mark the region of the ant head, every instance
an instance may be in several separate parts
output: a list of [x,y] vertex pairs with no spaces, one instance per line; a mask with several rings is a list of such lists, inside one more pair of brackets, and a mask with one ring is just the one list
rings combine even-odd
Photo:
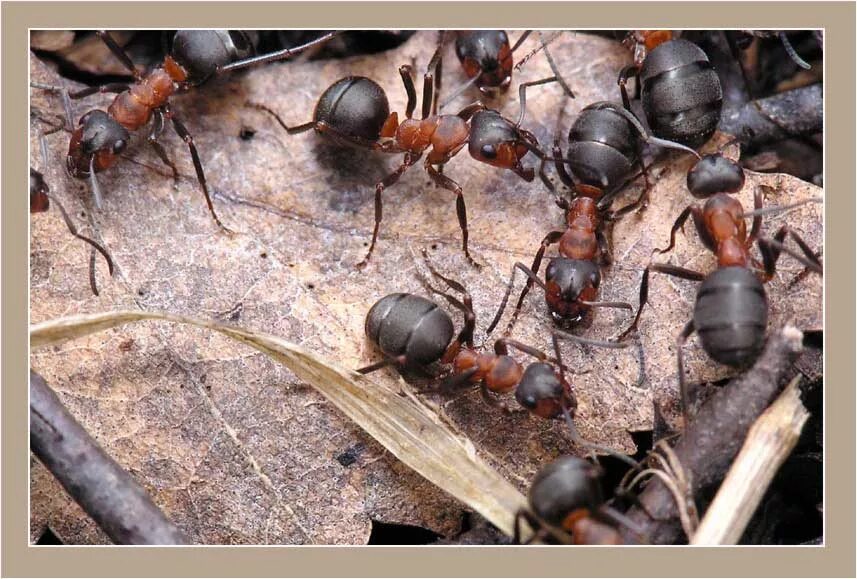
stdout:
[[530,507],[537,516],[549,523],[558,527],[569,529],[575,521],[595,511],[604,501],[599,479],[601,472],[597,466],[582,458],[567,455],[559,458],[541,469],[533,480],[529,492]]
[[528,150],[522,143],[526,140],[534,140],[531,134],[516,127],[513,122],[503,117],[498,111],[487,109],[475,113],[471,119],[470,132],[468,147],[469,154],[476,160],[493,166],[510,169],[516,167],[523,156],[527,154]]
[[254,51],[253,46],[248,36],[243,31],[213,30],[178,30],[174,36],[170,55],[187,73],[187,82],[191,84],[200,84],[216,73],[217,67],[226,65],[236,60],[252,55]]
[[49,188],[44,179],[42,174],[30,167],[30,213],[44,212],[49,209],[50,202],[47,195]]
[[736,193],[742,189],[745,181],[745,174],[740,164],[718,153],[704,156],[691,168],[687,175],[687,188],[695,198],[707,198],[717,193]]
[[323,122],[336,132],[347,137],[356,137],[366,141],[377,141],[380,137],[385,123],[390,115],[389,105],[385,92],[374,80],[360,76],[349,76],[336,81],[320,97],[316,106],[313,119],[316,124]]
[[69,172],[76,177],[80,177],[89,175],[91,163],[97,172],[110,167],[118,156],[126,149],[130,139],[130,133],[106,112],[97,109],[88,112],[80,120],[79,125],[71,136],[67,160]]
[[584,305],[577,300],[585,300],[590,301],[595,299],[600,282],[600,271],[593,261],[581,260],[559,257],[551,260],[546,270],[545,279],[548,290],[546,297],[547,302],[553,316],[558,319],[567,322],[575,322],[580,321],[589,309]]
[[510,85],[513,65],[513,57],[508,37],[505,31],[499,30],[481,30],[475,31],[460,32],[456,39],[456,54],[461,63],[466,75],[470,78],[478,77],[476,84],[483,93],[488,93],[499,88],[505,90]]
[[553,419],[561,417],[564,408],[571,410],[577,405],[568,394],[568,386],[550,364],[540,362],[529,365],[526,369],[515,392],[515,397],[518,403],[532,413],[542,418]]

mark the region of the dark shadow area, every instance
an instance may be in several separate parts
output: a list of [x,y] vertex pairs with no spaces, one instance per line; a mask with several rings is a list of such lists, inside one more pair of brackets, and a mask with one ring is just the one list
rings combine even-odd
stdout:
[[442,537],[440,535],[428,529],[416,526],[386,523],[374,520],[372,520],[372,530],[367,545],[421,545],[433,543]]

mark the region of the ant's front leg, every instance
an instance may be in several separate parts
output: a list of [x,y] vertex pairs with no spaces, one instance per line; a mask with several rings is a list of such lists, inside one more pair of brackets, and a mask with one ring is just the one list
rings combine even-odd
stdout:
[[425,168],[432,180],[441,187],[450,191],[456,195],[456,207],[459,224],[462,232],[462,246],[466,257],[474,267],[482,268],[481,264],[475,261],[469,252],[468,243],[469,236],[466,209],[465,201],[461,187],[454,181],[448,177],[438,172],[427,159],[425,164]]

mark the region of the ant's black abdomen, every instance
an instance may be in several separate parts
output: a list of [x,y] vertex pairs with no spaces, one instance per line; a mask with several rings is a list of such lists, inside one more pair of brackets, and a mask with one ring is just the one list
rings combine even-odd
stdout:
[[382,128],[390,113],[388,100],[384,91],[376,82],[368,78],[359,76],[350,76],[338,80],[323,93],[316,106],[313,119],[315,123],[323,122],[345,136],[356,137],[368,141],[378,141]]
[[384,297],[375,303],[367,315],[365,325],[366,336],[386,355],[392,357],[405,356],[407,365],[422,366],[430,364],[438,360],[443,356],[453,337],[454,329],[453,323],[449,315],[430,300],[414,294],[395,293]]
[[637,159],[637,135],[626,118],[615,111],[622,106],[608,102],[597,102],[581,110],[569,133],[569,146],[567,158],[571,171],[582,183],[607,191],[611,191],[625,184],[632,172]]
[[719,269],[710,274],[701,284],[697,294],[693,322],[705,351],[718,362],[737,368],[748,366],[756,360],[764,344],[767,324],[768,306],[765,290],[760,280],[751,270],[743,267],[732,266]]
[[541,469],[533,480],[529,491],[529,503],[534,513],[548,523],[561,527],[566,517],[579,509],[595,510],[603,501],[597,467],[585,460],[574,456],[567,455],[559,458]]
[[170,56],[188,72],[188,82],[195,84],[201,83],[216,73],[218,67],[251,56],[254,52],[254,48],[249,37],[243,31],[217,30],[178,30],[173,38]]
[[719,122],[722,103],[722,91],[719,79],[703,50],[691,42],[679,39],[670,41],[660,45],[647,55],[640,72],[641,94],[642,105],[652,132],[658,137],[696,148],[705,143],[713,134]]

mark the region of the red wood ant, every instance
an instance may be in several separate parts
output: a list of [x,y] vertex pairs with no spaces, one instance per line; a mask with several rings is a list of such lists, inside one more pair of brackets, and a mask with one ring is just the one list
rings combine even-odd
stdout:
[[553,82],[555,77],[521,84],[519,89],[522,108],[516,124],[477,101],[465,107],[456,115],[436,114],[435,70],[440,60],[439,46],[424,74],[421,120],[412,118],[417,102],[411,67],[403,64],[398,70],[407,94],[405,120],[400,123],[396,112],[390,113],[388,101],[383,89],[374,81],[365,77],[347,77],[339,80],[325,90],[318,101],[311,121],[290,128],[274,111],[262,104],[248,102],[247,105],[270,114],[291,135],[313,130],[336,143],[366,148],[387,153],[405,153],[400,167],[375,185],[375,221],[371,243],[366,255],[357,267],[363,267],[368,263],[378,238],[383,212],[382,193],[397,182],[403,174],[426,154],[424,168],[435,184],[455,194],[457,215],[462,234],[462,246],[466,257],[473,264],[479,266],[469,253],[466,205],[461,187],[453,180],[441,173],[442,167],[466,145],[473,159],[497,167],[509,169],[528,182],[534,180],[534,170],[522,167],[521,159],[530,151],[545,161],[549,159],[540,149],[534,136],[520,127],[525,113],[525,92],[528,87]]
[[[693,281],[702,281],[696,296],[693,317],[684,327],[677,339],[677,361],[681,398],[686,423],[688,419],[689,401],[685,383],[682,345],[695,330],[698,334],[704,351],[716,361],[734,368],[746,368],[756,361],[764,345],[768,314],[768,302],[763,284],[771,280],[776,270],[776,264],[782,252],[788,253],[812,272],[823,274],[822,264],[804,240],[785,224],[770,238],[760,236],[763,215],[779,208],[762,209],[762,193],[757,190],[754,196],[754,212],[744,212],[741,203],[723,191],[711,195],[702,208],[692,203],[683,210],[672,226],[668,248],[654,250],[663,255],[674,248],[676,234],[690,216],[704,246],[717,256],[718,268],[707,275],[693,270],[667,264],[650,264],[644,271],[640,288],[639,306],[633,324],[619,337],[620,341],[636,328],[648,297],[649,272],[654,271]],[[743,183],[743,171],[738,164],[723,157],[711,156],[710,165],[718,170],[711,172],[698,170],[696,179],[689,178],[688,183],[696,197],[708,195],[719,179],[724,188]],[[792,238],[800,248],[803,256],[782,244],[787,236]],[[758,244],[762,259],[761,263],[749,253],[754,243]],[[749,235],[744,219],[751,216],[753,220]],[[792,206],[817,200],[809,199]]]
[[[506,32],[502,30],[471,30],[467,31],[458,31],[455,36],[455,52],[465,74],[470,79],[450,94],[445,102],[451,101],[469,87],[475,85],[482,94],[489,96],[507,91],[512,82],[513,64],[513,54],[532,32],[524,31],[512,47]],[[439,42],[441,49],[443,44],[443,35]]]
[[642,534],[640,528],[632,521],[605,503],[600,480],[603,473],[599,466],[579,457],[567,455],[558,458],[541,469],[531,483],[527,508],[520,509],[516,514],[514,528],[514,543],[522,544],[521,520],[525,521],[535,532],[524,544],[539,540],[551,539],[555,542],[567,544],[588,544],[615,545],[625,543],[614,525],[622,525],[638,535]]
[[[507,335],[516,321],[526,296],[535,283],[542,288],[551,313],[558,324],[578,323],[592,307],[634,309],[626,302],[596,302],[601,273],[596,260],[607,266],[611,261],[607,239],[603,230],[605,224],[631,211],[645,201],[648,186],[637,200],[615,211],[608,210],[615,194],[627,181],[634,163],[639,160],[637,142],[641,138],[697,154],[690,149],[676,143],[670,143],[647,135],[635,117],[622,108],[611,103],[595,103],[582,111],[569,133],[570,147],[567,162],[558,146],[554,146],[553,154],[560,179],[576,193],[570,202],[556,195],[556,201],[566,214],[566,231],[554,231],[545,236],[530,268],[519,262],[514,264],[507,289],[497,313],[486,331],[490,334],[499,322],[507,303],[514,281],[516,270],[521,270],[528,278],[506,330]],[[560,257],[550,260],[543,282],[537,276],[546,248],[558,243]],[[566,161],[581,181],[575,181],[565,168]]]
[[[464,326],[454,338],[454,325],[450,316],[433,301],[415,294],[397,293],[388,295],[376,302],[367,314],[365,328],[366,336],[383,354],[383,360],[356,370],[364,374],[392,365],[407,368],[420,368],[436,362],[451,366],[450,372],[437,389],[446,391],[466,384],[479,385],[483,400],[509,414],[514,411],[493,395],[514,392],[517,402],[532,414],[547,419],[566,419],[574,444],[597,451],[612,454],[637,466],[633,460],[607,447],[584,440],[579,434],[573,422],[573,415],[577,405],[571,386],[565,376],[558,339],[614,349],[628,347],[628,343],[604,342],[583,338],[555,330],[552,337],[556,358],[551,358],[542,351],[512,339],[502,338],[494,341],[494,353],[482,353],[473,343],[476,320],[470,295],[462,284],[443,275],[432,266],[424,249],[423,256],[432,275],[445,283],[449,289],[461,295],[461,299],[434,287],[424,279],[429,290],[447,300],[449,304],[464,314]],[[509,355],[510,347],[539,360],[525,368]]]
[[170,120],[177,134],[188,145],[197,177],[211,214],[218,226],[228,231],[215,212],[198,152],[192,136],[172,110],[168,99],[174,94],[200,84],[212,76],[259,64],[287,58],[328,40],[337,33],[330,33],[303,45],[269,54],[232,61],[237,54],[224,39],[234,39],[225,31],[185,31],[176,36],[172,51],[158,67],[146,74],[140,72],[127,54],[105,30],[95,32],[114,55],[133,74],[134,84],[114,83],[70,93],[61,88],[39,85],[33,86],[62,93],[72,99],[78,99],[97,93],[118,93],[106,111],[95,109],[83,115],[77,128],[72,131],[67,159],[67,169],[73,177],[81,179],[89,178],[96,204],[101,207],[101,196],[96,175],[114,165],[130,141],[130,133],[140,129],[152,121],[147,140],[163,163],[171,169],[175,180],[179,178],[178,170],[158,140],[165,127],[166,120]]
[[[93,251],[90,261],[90,273],[89,277],[90,287],[94,295],[98,296],[99,292],[95,277],[95,265],[94,252],[98,251],[104,258],[107,264],[109,273],[112,277],[114,269],[113,261],[105,248],[97,242],[90,238],[79,233],[65,208],[56,197],[50,193],[50,189],[42,173],[30,167],[30,214],[48,212],[52,201],[59,211],[71,235],[91,246]],[[42,160],[45,161],[48,157],[45,136],[62,129],[61,125],[39,135]]]

